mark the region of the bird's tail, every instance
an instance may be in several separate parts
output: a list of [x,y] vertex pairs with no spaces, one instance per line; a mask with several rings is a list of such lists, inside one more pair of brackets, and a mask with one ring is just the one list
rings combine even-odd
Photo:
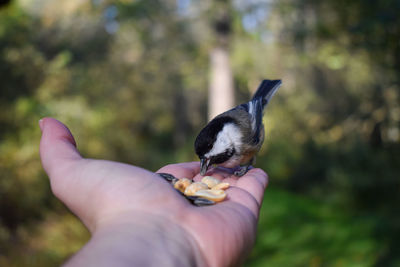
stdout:
[[259,99],[262,99],[262,108],[264,108],[268,103],[272,97],[282,84],[281,80],[263,80],[253,97],[251,101],[258,102]]
[[282,83],[281,80],[263,80],[253,97],[247,104],[249,113],[251,117],[251,124],[254,134],[254,144],[259,142],[261,127],[262,129],[262,124],[263,110]]

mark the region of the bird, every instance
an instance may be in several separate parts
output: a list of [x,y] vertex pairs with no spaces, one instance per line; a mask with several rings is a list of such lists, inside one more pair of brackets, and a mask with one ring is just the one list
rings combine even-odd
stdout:
[[273,96],[282,84],[282,80],[268,80],[264,79],[261,83],[251,100],[247,103],[241,104],[229,110],[218,115],[209,122],[199,133],[195,140],[194,146],[195,152],[200,160],[200,175],[205,175],[210,166],[214,165],[234,169],[234,175],[240,177],[247,173],[251,165],[255,163],[255,159],[256,155],[261,148],[265,137],[265,132],[263,122],[263,114],[265,108]]

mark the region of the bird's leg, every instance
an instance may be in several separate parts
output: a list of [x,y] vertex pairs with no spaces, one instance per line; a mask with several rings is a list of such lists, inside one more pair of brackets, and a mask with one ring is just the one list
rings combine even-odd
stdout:
[[240,166],[240,169],[234,172],[234,175],[240,177],[247,173],[248,169],[249,169],[250,165],[243,165],[245,166]]
[[234,172],[234,175],[240,177],[247,173],[247,172],[250,168],[253,163],[255,162],[255,158],[253,157],[248,163],[242,166],[240,166],[240,169]]

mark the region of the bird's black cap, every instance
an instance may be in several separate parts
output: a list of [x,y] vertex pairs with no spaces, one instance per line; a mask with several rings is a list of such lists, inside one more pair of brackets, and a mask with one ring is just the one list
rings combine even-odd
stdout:
[[197,137],[194,145],[196,154],[201,158],[208,152],[212,149],[213,145],[216,140],[218,134],[223,128],[226,123],[233,123],[237,122],[232,118],[227,116],[222,116],[220,117],[218,116],[208,123],[205,128],[203,128]]

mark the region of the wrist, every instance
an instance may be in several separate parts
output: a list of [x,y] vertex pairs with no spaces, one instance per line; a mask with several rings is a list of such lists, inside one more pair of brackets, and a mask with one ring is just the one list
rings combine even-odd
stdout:
[[98,223],[92,234],[92,239],[66,264],[72,266],[79,265],[112,266],[205,266],[206,263],[197,244],[191,235],[185,230],[177,224],[163,217],[151,214],[139,214],[135,211],[134,216],[130,215],[123,215],[113,218],[105,219]]

